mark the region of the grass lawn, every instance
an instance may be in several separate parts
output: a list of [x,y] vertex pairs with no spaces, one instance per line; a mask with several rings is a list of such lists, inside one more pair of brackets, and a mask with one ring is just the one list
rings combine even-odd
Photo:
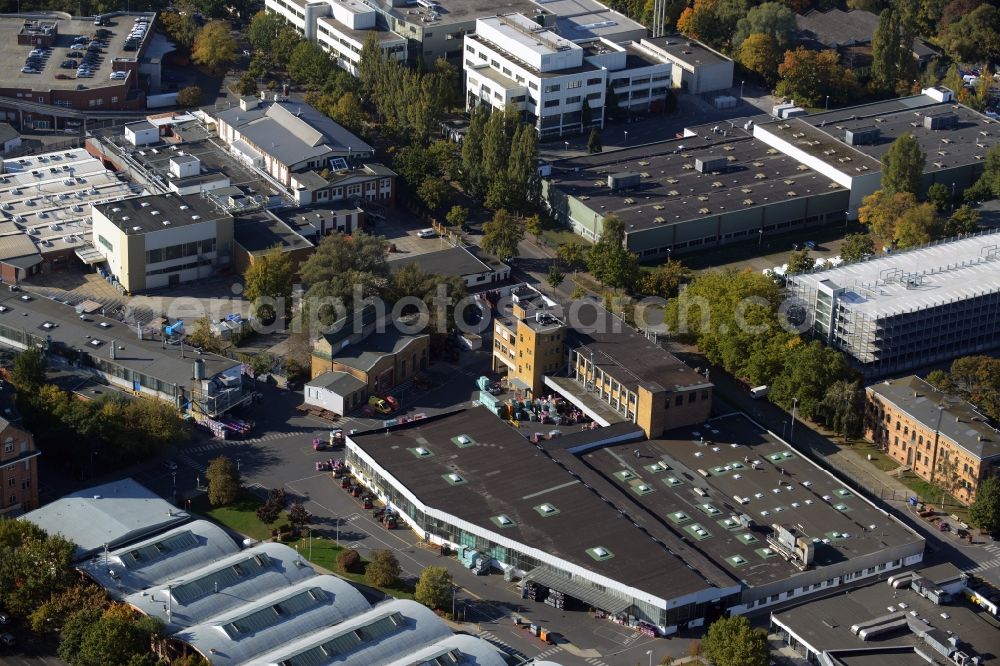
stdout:
[[561,245],[571,243],[576,243],[588,248],[591,244],[587,239],[563,227],[558,228],[543,229],[537,240],[540,243],[555,250]]
[[945,493],[945,505],[941,507],[942,492],[940,488],[908,471],[898,477],[902,483],[914,491],[920,499],[949,514],[955,514],[964,522],[968,522],[968,509],[950,494]]
[[[205,495],[201,495],[192,502],[192,511],[243,535],[262,541],[270,540],[272,529],[287,522],[287,513],[283,513],[273,525],[266,525],[257,518],[256,509],[263,504],[263,500],[249,492],[245,492],[234,504],[222,507],[211,507]],[[359,584],[366,585],[364,573],[356,574],[352,573],[342,574],[338,572],[337,557],[344,548],[331,539],[315,536],[310,540],[308,535],[284,543],[297,550],[301,556],[317,566]],[[411,585],[401,581],[397,588],[377,588],[385,594],[398,598],[413,599],[414,591]],[[362,564],[366,565],[367,561],[362,558]]]
[[864,458],[870,457],[869,462],[878,469],[884,472],[889,472],[898,468],[899,464],[888,455],[883,452],[876,446],[863,440],[852,442],[849,444],[852,450]]

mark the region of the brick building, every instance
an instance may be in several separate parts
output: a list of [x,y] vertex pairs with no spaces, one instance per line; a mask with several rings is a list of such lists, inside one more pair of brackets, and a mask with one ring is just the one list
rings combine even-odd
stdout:
[[960,501],[967,504],[973,502],[979,482],[1000,472],[1000,433],[975,406],[961,399],[938,390],[916,375],[871,385],[866,390],[866,438],[878,445],[897,462],[912,469],[915,474],[950,491]]
[[0,516],[8,517],[22,514],[39,506],[38,493],[38,458],[41,454],[35,447],[32,434],[24,429],[14,405],[14,388],[8,383],[3,381],[0,385],[0,409],[3,413],[0,417],[0,485],[3,491],[0,497]]

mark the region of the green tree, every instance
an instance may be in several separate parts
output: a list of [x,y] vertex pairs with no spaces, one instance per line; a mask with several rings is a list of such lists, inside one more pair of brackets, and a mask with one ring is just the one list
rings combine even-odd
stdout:
[[469,210],[461,205],[453,205],[446,215],[446,221],[448,225],[456,227],[461,227],[466,224],[469,218]]
[[816,340],[807,343],[801,342],[792,346],[785,355],[783,371],[771,383],[770,399],[786,409],[792,409],[794,399],[798,401],[798,412],[806,418],[817,418],[821,413],[821,406],[829,387],[839,380],[856,381],[857,374],[850,368],[843,354],[837,350],[826,346]]
[[584,97],[581,104],[581,120],[583,129],[590,126],[593,121],[593,111],[589,104],[588,98]]
[[952,203],[951,193],[947,185],[940,183],[934,183],[928,187],[926,195],[928,202],[932,203],[939,212],[943,212],[951,207]]
[[956,22],[943,30],[939,36],[940,44],[953,59],[960,62],[993,62],[1000,59],[1000,13],[995,6],[983,2],[964,15]]
[[573,241],[559,245],[557,249],[557,258],[565,265],[568,270],[577,270],[586,266],[587,249],[580,243]]
[[[149,639],[154,632],[147,624],[114,617],[108,617],[106,612],[103,617],[89,627],[83,634],[74,666],[106,666],[110,664],[129,665],[133,658],[149,652]],[[143,618],[155,622],[153,618]]]
[[901,17],[894,7],[889,6],[880,13],[878,25],[872,37],[872,49],[873,57],[871,69],[872,82],[875,88],[882,92],[893,92],[900,78],[900,66],[903,62],[902,57],[910,58],[910,46],[902,43],[901,24]]
[[390,550],[377,550],[372,553],[372,559],[365,568],[365,582],[375,587],[388,588],[397,585],[401,570],[395,555]]
[[681,285],[691,279],[691,271],[680,261],[668,258],[666,262],[660,265],[653,271],[644,275],[640,283],[639,291],[645,295],[663,298],[671,298],[676,296]]
[[743,68],[759,76],[769,85],[773,85],[777,78],[777,67],[782,59],[782,52],[775,38],[768,34],[753,33],[743,40],[736,55],[736,59]]
[[332,234],[324,238],[315,251],[301,266],[300,275],[304,282],[311,284],[331,281],[350,272],[366,273],[378,276],[388,276],[388,269],[386,261],[387,243],[385,237],[357,232],[350,236]]
[[175,43],[185,49],[189,49],[193,46],[199,27],[190,14],[180,15],[179,13],[163,12],[158,15],[159,25],[162,31]]
[[909,209],[898,219],[894,229],[894,241],[899,249],[910,248],[926,244],[940,235],[940,226],[936,210],[933,204],[925,203]]
[[944,236],[951,237],[967,234],[974,233],[978,231],[981,218],[979,212],[968,205],[962,205],[949,217],[944,226]]
[[42,529],[29,522],[0,518],[0,606],[10,613],[20,617],[26,617],[75,579],[71,566],[74,555],[75,545],[58,535],[47,535]]
[[47,360],[44,354],[40,349],[32,347],[20,353],[15,357],[11,373],[11,380],[15,387],[21,391],[31,393],[37,390],[46,381]]
[[286,25],[282,18],[277,14],[262,10],[255,14],[247,28],[245,33],[248,40],[254,50],[264,52],[271,51],[279,31]]
[[947,376],[947,384],[945,389],[976,405],[991,419],[1000,421],[1000,359],[984,356],[966,356],[954,360]]
[[286,316],[290,315],[292,306],[292,294],[295,272],[290,256],[282,251],[279,246],[275,246],[261,256],[255,258],[244,273],[245,288],[244,297],[253,303],[256,316],[263,321],[271,322],[280,314]]
[[845,236],[844,241],[841,247],[841,257],[846,262],[856,262],[871,256],[875,255],[875,247],[871,235],[866,233],[852,233]]
[[738,20],[737,29],[732,41],[735,48],[739,48],[748,37],[753,34],[759,34],[766,35],[774,39],[777,47],[780,51],[784,51],[791,46],[796,32],[795,13],[784,4],[779,2],[764,2],[759,5],[751,7],[744,17]]
[[445,567],[431,567],[423,569],[416,585],[414,599],[432,609],[442,609],[447,608],[452,596],[454,583],[452,576]]
[[216,73],[223,70],[236,60],[237,48],[236,42],[231,33],[228,24],[220,21],[212,21],[205,25],[198,33],[194,41],[192,52],[192,60],[196,63],[204,66],[211,71]]
[[79,610],[71,614],[66,621],[60,633],[60,640],[58,648],[58,654],[61,659],[75,666],[79,663],[78,659],[80,648],[86,633],[101,619],[102,612],[96,609],[89,608]]
[[296,530],[300,530],[308,524],[312,519],[312,515],[307,511],[302,503],[295,503],[288,509],[288,521]]
[[890,194],[884,190],[879,190],[874,193],[865,197],[859,210],[859,220],[868,227],[875,242],[882,246],[889,246],[896,237],[896,227],[898,222],[906,212],[918,206],[915,196],[908,192],[898,192],[894,194]]
[[525,227],[523,222],[505,209],[500,209],[495,213],[493,218],[483,225],[483,237],[481,243],[482,248],[491,254],[503,260],[519,256],[518,246],[525,235]]
[[486,194],[486,180],[482,162],[483,158],[483,145],[488,117],[487,111],[482,107],[476,107],[471,112],[469,126],[462,144],[461,159],[461,168],[463,185],[468,193],[477,200],[481,200]]
[[205,316],[197,320],[186,337],[186,343],[192,346],[206,351],[215,353],[221,350],[222,346],[221,340],[211,331],[211,324]]
[[360,100],[354,92],[346,91],[336,96],[336,100],[323,111],[339,124],[350,131],[356,133],[361,133],[365,126],[366,115]]
[[920,147],[918,140],[907,131],[894,141],[882,158],[882,176],[881,183],[883,191],[890,195],[902,192],[919,195],[921,187],[921,178],[925,164],[925,156]]
[[804,250],[792,252],[789,257],[787,273],[792,275],[809,272],[815,267],[815,259],[809,255],[809,249]]
[[317,45],[304,39],[298,43],[290,54],[288,62],[288,74],[294,81],[318,88],[326,81],[332,70],[332,61],[325,51]]
[[972,525],[992,535],[1000,534],[1000,479],[994,476],[985,479],[979,483],[974,501],[969,508],[969,518]]
[[418,189],[417,194],[421,202],[431,211],[436,211],[449,204],[454,192],[450,184],[445,179],[435,176],[430,176],[423,179]]
[[38,634],[61,631],[70,616],[80,610],[93,610],[101,612],[108,606],[109,600],[105,591],[94,583],[87,581],[82,581],[71,586],[53,593],[49,598],[31,613],[29,620],[32,631]]
[[776,93],[781,96],[795,99],[797,103],[815,107],[824,106],[828,96],[831,105],[852,100],[856,96],[857,84],[852,72],[840,65],[838,53],[834,50],[812,51],[799,46],[796,50],[785,52],[783,61],[778,67],[779,80],[776,87]]
[[588,139],[587,148],[588,154],[594,154],[603,152],[603,148],[600,139],[600,135],[598,130],[596,127],[591,129]]
[[238,498],[241,488],[240,476],[235,464],[227,456],[219,456],[211,461],[205,473],[208,490],[208,498],[211,506],[224,506],[232,503]]
[[859,437],[862,433],[864,406],[864,393],[859,382],[853,382],[845,380],[838,380],[828,387],[818,408],[818,416],[824,424],[843,437]]
[[201,104],[202,96],[202,91],[200,87],[196,86],[188,86],[181,89],[177,94],[176,103],[180,106],[189,108],[198,106]]
[[632,289],[636,285],[639,275],[638,257],[627,249],[625,245],[626,239],[624,223],[617,215],[611,213],[604,217],[601,235],[597,243],[592,246],[587,255],[587,268],[601,283],[614,288]]
[[552,289],[557,289],[564,280],[565,275],[561,272],[556,264],[551,264],[548,269],[547,278],[547,282]]
[[711,624],[706,635],[701,644],[703,653],[717,666],[767,666],[770,662],[766,631],[752,627],[745,616],[733,616],[726,618],[721,618]]
[[978,180],[971,187],[967,188],[964,194],[965,200],[970,202],[993,199],[1000,196],[1000,145],[995,145],[987,152],[983,171]]
[[236,91],[239,95],[248,96],[255,96],[258,92],[258,86],[255,77],[249,72],[245,72],[238,81],[236,85]]

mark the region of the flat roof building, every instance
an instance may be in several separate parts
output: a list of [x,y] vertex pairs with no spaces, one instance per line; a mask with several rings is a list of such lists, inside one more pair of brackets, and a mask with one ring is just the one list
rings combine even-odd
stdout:
[[671,65],[651,50],[633,43],[621,46],[606,38],[575,42],[538,23],[527,15],[512,13],[481,18],[476,21],[475,33],[466,35],[464,68],[466,83],[466,107],[484,105],[494,109],[503,109],[511,105],[521,111],[526,121],[535,126],[541,138],[557,137],[567,133],[579,133],[591,127],[604,127],[606,90],[611,86],[621,108],[644,110],[663,104],[670,86]]
[[37,298],[28,292],[0,294],[0,343],[16,349],[38,348],[74,363],[77,368],[128,392],[164,400],[198,418],[219,416],[250,397],[243,392],[241,364],[237,361],[207,353],[195,355],[179,346],[167,345],[161,331],[138,330],[135,325],[102,316],[100,303],[86,301],[74,307],[46,298]]
[[946,573],[942,579],[932,568],[901,576],[903,583],[877,583],[854,589],[848,593],[808,602],[780,612],[772,613],[770,630],[803,659],[826,666],[873,666],[883,664],[894,666],[944,666],[986,663],[1000,652],[1000,634],[994,624],[984,619],[978,609],[964,600],[960,592],[965,583]]
[[815,335],[848,355],[854,364],[868,376],[882,376],[993,348],[1000,344],[1000,259],[995,231],[937,244],[840,267],[789,277],[788,288],[802,304]]
[[212,277],[229,268],[232,264],[234,225],[233,217],[206,196],[182,196],[168,193],[139,197],[93,207],[92,244],[104,258],[110,274],[126,293],[137,293]]
[[23,515],[21,519],[32,523],[51,534],[59,534],[76,544],[75,556],[77,560],[86,559],[106,548],[115,548],[188,521],[189,514],[180,510],[131,478],[120,480],[74,492]]
[[469,289],[488,288],[493,284],[507,280],[510,275],[510,267],[502,262],[486,258],[487,263],[467,248],[461,247],[450,247],[445,249],[398,258],[391,258],[388,264],[390,271],[395,272],[403,267],[412,265],[429,274],[463,278]]
[[643,622],[669,634],[684,626],[701,626],[705,615],[717,611],[746,612],[921,562],[924,539],[742,416],[723,417],[672,431],[643,443],[640,431],[623,432],[619,426],[580,431],[531,443],[482,406],[374,433],[348,436],[346,459],[353,472],[423,538],[458,548],[460,556],[479,557],[520,577],[525,593],[565,595],[631,624]]
[[[40,130],[64,128],[65,119],[83,117],[79,111],[135,110],[145,108],[147,82],[140,72],[140,63],[155,35],[155,12],[128,14],[124,12],[109,14],[108,34],[94,42],[90,39],[96,35],[93,19],[43,12],[20,17],[11,15],[0,17],[0,32],[5,38],[0,41],[0,120],[4,109],[17,116],[20,127]],[[84,40],[78,50],[96,52],[101,57],[91,66],[92,76],[79,75],[76,69],[63,69],[59,67],[79,37]],[[33,47],[43,49],[46,55],[34,66],[35,73],[21,72]],[[145,25],[141,37],[131,38],[131,29],[139,20]],[[126,76],[119,80],[110,78],[111,72],[122,72]]]
[[1000,463],[1000,431],[972,404],[956,396],[942,392],[916,375],[877,383],[866,388],[866,436],[884,450],[901,465],[905,465],[923,479],[949,487],[952,495],[966,504],[973,502],[980,481],[996,476]]
[[665,37],[642,39],[640,44],[672,64],[671,70],[673,86],[692,94],[702,94],[731,89],[733,85],[734,62],[723,54],[699,42],[682,35],[674,34]]

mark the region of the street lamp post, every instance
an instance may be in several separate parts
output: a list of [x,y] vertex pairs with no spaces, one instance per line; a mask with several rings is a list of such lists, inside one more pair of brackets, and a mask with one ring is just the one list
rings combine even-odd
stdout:
[[646,654],[649,658],[649,666],[652,666],[652,655],[653,651],[652,650],[648,650],[647,649]]
[[171,473],[172,477],[172,493],[175,498],[176,498],[176,471],[172,471]]
[[624,130],[624,145],[627,146],[628,136],[628,131],[626,130]]
[[785,439],[788,424],[788,420],[784,420],[782,424],[782,439]]
[[456,622],[456,586],[452,585],[452,620]]
[[744,92],[744,85],[745,81],[741,79],[740,88],[740,98],[741,102],[743,100]]
[[312,561],[312,530],[313,529],[309,528],[309,560]]
[[828,111],[829,99],[829,95],[826,96],[825,105],[825,111]]
[[762,228],[758,230],[759,237],[758,238],[758,247],[761,247],[762,243],[763,234],[763,230]]
[[241,464],[241,459],[237,457],[236,462],[238,474],[240,472]]
[[566,153],[568,153],[569,149],[569,143],[568,141],[564,141],[564,144]]
[[339,547],[339,527],[340,519],[338,515],[335,520],[336,538],[336,543]]
[[798,399],[797,397],[793,399],[793,408],[791,418],[791,424],[789,432],[789,442],[793,442],[794,432],[794,427],[796,418],[796,414]]

